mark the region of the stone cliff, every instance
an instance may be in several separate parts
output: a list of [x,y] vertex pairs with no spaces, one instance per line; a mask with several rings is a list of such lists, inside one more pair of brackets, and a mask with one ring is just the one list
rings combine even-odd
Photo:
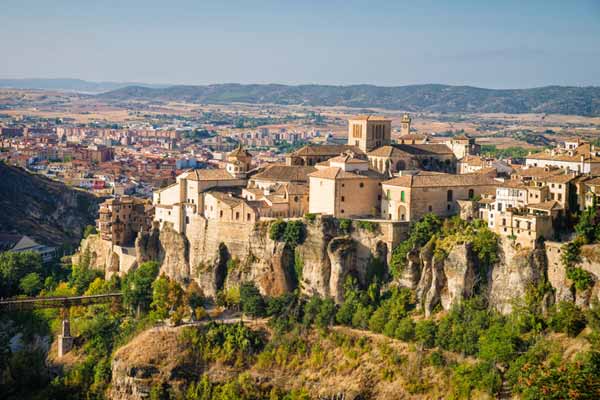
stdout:
[[[156,226],[149,232],[140,232],[133,248],[114,246],[96,236],[91,236],[82,242],[81,249],[89,252],[93,267],[105,270],[106,274],[123,274],[143,261],[158,260],[161,265],[161,272],[181,282],[195,280],[207,296],[215,296],[218,291],[239,285],[245,281],[254,281],[264,295],[276,296],[299,288],[303,293],[331,297],[340,302],[344,300],[343,286],[347,276],[352,274],[361,284],[366,284],[378,259],[386,270],[393,247],[406,238],[407,228],[404,224],[381,222],[366,230],[355,220],[352,229],[341,229],[339,221],[330,217],[317,217],[314,221],[304,220],[305,240],[294,248],[286,243],[272,240],[269,236],[270,221],[264,221],[254,224],[239,224],[208,220],[198,217],[186,234],[177,233],[167,224],[160,231]],[[481,267],[470,243],[457,243],[442,257],[436,255],[434,243],[430,243],[409,253],[407,264],[397,283],[415,290],[419,306],[428,316],[437,307],[448,309],[454,304],[477,293],[486,294],[492,306],[502,313],[509,313],[517,301],[525,296],[528,288],[546,281],[554,288],[547,302],[569,300],[586,307],[600,292],[600,245],[583,246],[580,267],[592,274],[594,285],[585,291],[576,292],[560,260],[561,243],[548,242],[536,249],[522,248],[512,240],[503,237],[499,243],[496,263],[488,268]]]
[[81,243],[81,253],[90,252],[92,267],[104,270],[107,275],[117,273],[122,275],[140,263],[149,260],[158,260],[161,266],[160,272],[181,282],[195,280],[207,296],[215,296],[219,290],[237,286],[244,281],[254,281],[263,294],[274,296],[288,292],[299,287],[303,293],[334,297],[338,302],[343,300],[343,283],[348,275],[354,275],[360,283],[366,283],[373,260],[379,259],[385,267],[392,246],[396,245],[406,234],[407,226],[403,223],[383,222],[362,227],[358,224],[348,232],[340,227],[338,221],[330,217],[318,217],[311,221],[304,220],[305,240],[294,248],[286,243],[272,240],[269,236],[269,220],[253,224],[245,224],[217,221],[196,217],[185,234],[176,233],[168,223],[159,230],[156,225],[148,232],[140,232],[133,248],[116,246],[93,235]]

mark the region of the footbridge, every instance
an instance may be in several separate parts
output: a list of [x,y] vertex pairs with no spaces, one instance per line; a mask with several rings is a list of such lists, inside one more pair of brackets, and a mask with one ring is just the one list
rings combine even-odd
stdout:
[[59,308],[63,310],[62,332],[58,337],[58,356],[61,357],[72,349],[74,340],[70,333],[70,323],[67,310],[71,307],[76,306],[89,306],[99,304],[119,302],[122,300],[122,293],[107,293],[109,294],[87,295],[77,296],[21,298],[0,299],[0,312],[20,311],[42,309]]

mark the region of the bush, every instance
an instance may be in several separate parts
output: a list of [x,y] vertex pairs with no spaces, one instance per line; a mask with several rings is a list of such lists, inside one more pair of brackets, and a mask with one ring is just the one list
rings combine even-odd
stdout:
[[338,220],[338,224],[339,228],[342,233],[347,235],[351,233],[352,227],[352,220],[345,218],[339,218]]
[[502,382],[501,376],[493,364],[489,362],[479,362],[475,364],[470,364],[464,363],[460,364],[454,368],[452,379],[452,384],[455,397],[460,398],[472,398],[472,391],[476,389],[484,393],[492,395],[498,392],[501,386]]
[[87,225],[84,230],[83,237],[86,238],[89,236],[97,233],[96,227],[92,225]]
[[406,265],[407,254],[414,248],[419,248],[425,245],[442,227],[442,222],[440,218],[433,214],[427,214],[418,222],[413,225],[410,230],[408,239],[402,242],[393,250],[390,265],[391,272],[396,278],[400,275]]
[[35,272],[31,272],[21,279],[19,286],[22,292],[28,296],[34,296],[38,294],[42,288],[42,284],[41,279],[39,274]]
[[437,329],[435,322],[431,320],[420,320],[415,325],[415,340],[421,345],[425,348],[430,348],[434,346]]
[[284,220],[280,219],[278,219],[272,223],[269,229],[269,236],[271,240],[276,241],[282,241],[283,237],[287,224]]
[[398,326],[395,331],[394,336],[396,338],[408,342],[414,340],[415,336],[415,324],[411,318],[407,317],[399,321]]
[[479,339],[479,357],[484,360],[494,363],[502,362],[507,363],[514,359],[520,347],[520,338],[513,332],[513,328],[511,325],[504,323],[496,323],[489,328]]
[[586,319],[584,314],[578,306],[571,302],[565,301],[561,301],[553,309],[549,318],[549,324],[552,329],[557,332],[561,332],[565,333],[569,336],[574,337],[578,335],[585,327],[586,323]]
[[289,245],[293,247],[303,243],[305,239],[306,235],[306,230],[303,222],[299,220],[287,222],[283,236],[283,241]]
[[311,223],[315,221],[316,219],[317,214],[313,213],[307,213],[304,215],[304,219]]
[[262,317],[266,315],[266,311],[265,304],[264,300],[258,289],[253,282],[244,282],[240,287],[239,294],[240,292],[240,303],[243,313],[254,317]]
[[369,221],[358,221],[358,227],[363,230],[365,230],[371,233],[375,233],[379,231],[379,224],[375,222]]

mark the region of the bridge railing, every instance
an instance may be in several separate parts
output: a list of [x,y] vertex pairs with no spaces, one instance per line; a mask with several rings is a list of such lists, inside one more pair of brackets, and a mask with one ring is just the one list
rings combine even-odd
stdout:
[[107,294],[72,296],[44,297],[24,298],[18,298],[4,299],[0,300],[0,310],[7,311],[52,308],[65,308],[73,306],[84,306],[88,305],[106,303],[119,300],[123,297],[121,293],[109,293]]

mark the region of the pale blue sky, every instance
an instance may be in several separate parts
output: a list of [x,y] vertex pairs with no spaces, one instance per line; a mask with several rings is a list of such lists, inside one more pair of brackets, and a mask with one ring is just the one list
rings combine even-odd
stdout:
[[516,88],[549,85],[600,85],[600,0],[543,1],[529,0],[367,1],[287,0],[259,1],[184,1],[0,0],[0,78],[77,78],[99,81],[132,81],[154,83],[199,84],[232,82],[249,83],[289,83],[352,84],[365,83],[390,86],[423,83],[461,84],[497,88]]

